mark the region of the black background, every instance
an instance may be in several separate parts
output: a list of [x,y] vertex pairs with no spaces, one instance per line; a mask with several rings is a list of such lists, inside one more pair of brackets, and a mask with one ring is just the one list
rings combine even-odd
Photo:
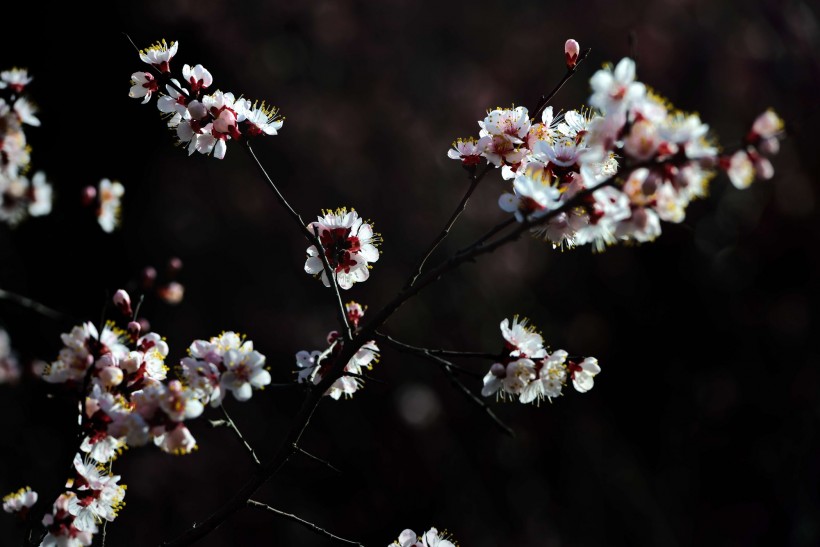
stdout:
[[[214,87],[278,105],[287,119],[280,135],[260,141],[255,149],[298,211],[309,219],[323,208],[353,206],[385,236],[371,279],[343,295],[376,309],[391,298],[466,188],[466,176],[445,154],[454,137],[476,135],[486,107],[533,103],[563,75],[563,43],[570,36],[593,50],[587,62],[552,103],[557,110],[577,108],[588,98],[588,78],[600,64],[629,54],[628,32],[636,32],[639,78],[684,110],[697,111],[728,147],[739,139],[757,114],[773,106],[796,131],[775,160],[776,178],[739,193],[719,176],[708,200],[693,204],[683,225],[666,225],[656,243],[592,253],[587,248],[561,253],[535,241],[522,241],[457,271],[402,308],[384,329],[407,342],[434,347],[495,351],[501,343],[498,322],[517,313],[530,317],[552,347],[598,357],[603,370],[593,391],[536,407],[498,403],[496,410],[518,435],[507,439],[430,364],[386,349],[373,374],[386,384],[371,383],[350,401],[322,403],[304,440],[304,447],[334,463],[341,475],[297,457],[259,492],[256,498],[368,545],[387,545],[403,529],[447,528],[463,546],[522,545],[815,545],[820,543],[817,316],[818,251],[817,194],[820,55],[817,8],[797,1],[715,2],[700,0],[562,3],[526,2],[202,2],[176,1],[109,6],[101,15],[72,5],[31,3],[8,10],[0,37],[0,67],[25,66],[35,75],[29,92],[41,109],[42,127],[29,130],[33,169],[46,171],[56,190],[54,213],[11,230],[0,225],[0,286],[96,323],[107,295],[132,280],[142,267],[181,257],[187,298],[176,308],[148,299],[143,312],[171,346],[171,365],[192,341],[232,329],[246,334],[267,357],[274,383],[291,380],[296,350],[323,348],[326,333],[336,326],[330,294],[302,271],[306,244],[242,152],[230,145],[224,162],[176,149],[155,108],[127,98],[130,73],[144,69],[123,32],[143,48],[159,38],[181,41],[174,67],[202,62],[215,76]],[[108,529],[108,546],[144,546],[170,539],[204,518],[243,484],[253,468],[228,429],[211,429],[201,418],[191,424],[200,449],[188,457],[171,457],[149,447],[127,451],[114,465],[128,487],[125,510]],[[74,404],[28,376],[17,386],[0,386],[0,490],[5,493],[27,484],[44,494],[57,492],[73,455]],[[270,456],[302,400],[299,390],[267,389],[245,404],[225,403],[263,459]],[[326,545],[331,542],[294,524],[248,509],[235,515],[200,545]],[[24,358],[55,359],[65,326],[1,301],[0,318]],[[495,202],[508,185],[493,172],[436,258],[458,249],[504,217]],[[126,188],[123,230],[105,235],[79,201],[80,189],[105,177],[121,180]],[[20,533],[9,516],[0,520],[0,544],[19,544]],[[430,419],[414,426],[402,408],[427,408]],[[481,372],[488,363],[465,362]]]

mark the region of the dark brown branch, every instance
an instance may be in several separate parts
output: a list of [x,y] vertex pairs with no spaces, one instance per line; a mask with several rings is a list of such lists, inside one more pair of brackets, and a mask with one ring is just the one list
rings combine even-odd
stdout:
[[441,365],[444,372],[448,377],[453,385],[460,391],[474,404],[481,408],[496,425],[506,434],[514,438],[515,432],[501,420],[486,403],[485,401],[474,393],[458,379],[454,372],[454,366],[450,361],[434,355],[426,354],[425,357],[436,362]]
[[[442,357],[457,357],[474,358],[499,359],[499,355],[481,352],[472,352],[452,351],[440,349],[425,348],[411,345],[400,341],[390,336],[377,331],[376,336],[400,352],[427,357],[437,356]],[[451,365],[455,371],[480,378],[484,375],[452,364]]]
[[73,318],[63,313],[44,305],[29,298],[0,288],[0,300],[6,300],[31,310],[51,320],[62,322],[74,322]]
[[468,201],[480,182],[489,171],[494,167],[488,162],[477,176],[473,171],[470,176],[471,183],[466,192],[459,203],[445,226],[432,243],[424,255],[415,268],[405,284],[405,288],[412,287],[420,275],[426,262],[439,245],[448,235],[453,226],[465,209]]
[[274,508],[268,505],[250,499],[246,502],[248,506],[274,513],[276,515],[289,520],[296,522],[309,529],[315,533],[323,536],[342,544],[364,547],[360,542],[343,538],[329,532],[313,523],[303,519],[293,514],[287,513]]
[[255,463],[257,467],[261,467],[262,465],[254,450],[247,440],[244,437],[232,419],[224,406],[224,402],[219,406],[225,419],[226,425],[232,429],[238,438],[243,444]]

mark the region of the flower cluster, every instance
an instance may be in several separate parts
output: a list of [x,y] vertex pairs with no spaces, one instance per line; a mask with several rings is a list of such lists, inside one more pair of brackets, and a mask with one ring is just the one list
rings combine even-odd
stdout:
[[16,356],[11,347],[9,334],[4,329],[0,328],[0,384],[7,383],[14,383],[20,378],[20,367]]
[[[524,107],[498,108],[490,111],[480,125],[479,139],[458,140],[447,154],[472,169],[483,159],[501,169],[503,178],[513,180],[513,192],[500,196],[499,205],[505,212],[514,213],[519,222],[533,222],[532,232],[562,249],[591,244],[597,251],[619,241],[645,242],[653,240],[661,234],[660,220],[678,223],[684,219],[686,208],[691,201],[706,196],[709,182],[719,167],[728,171],[731,180],[738,187],[748,186],[755,174],[767,179],[774,173],[771,165],[760,153],[775,153],[783,122],[770,110],[758,118],[746,139],[744,149],[730,157],[723,158],[709,135],[709,128],[697,115],[677,111],[663,98],[647,90],[646,86],[636,80],[636,67],[633,60],[625,57],[616,67],[606,66],[591,77],[591,110],[572,110],[555,116],[551,107],[544,108],[537,123]],[[568,44],[566,53],[569,68],[577,45]]]
[[[334,276],[339,287],[343,289],[350,289],[354,283],[368,280],[370,273],[370,263],[375,262],[379,259],[379,251],[377,247],[381,241],[381,235],[374,233],[371,223],[360,218],[355,210],[341,208],[334,211],[323,211],[323,215],[315,222],[308,224],[307,229],[318,237],[329,265],[334,271]],[[326,287],[330,287],[330,281],[325,271],[318,249],[313,245],[307,249],[308,257],[304,267],[306,272],[320,277]]]
[[3,497],[3,510],[8,513],[15,513],[19,515],[24,516],[28,509],[35,504],[38,498],[38,494],[29,487],[24,487],[17,491],[9,494]]
[[[297,375],[297,382],[302,383],[310,382],[315,385],[320,383],[333,366],[344,345],[344,338],[336,331],[331,331],[327,337],[329,347],[323,351],[319,350],[311,351],[299,351],[296,355],[296,363],[299,368]],[[337,400],[342,396],[350,397],[363,386],[364,381],[361,375],[365,369],[370,370],[379,359],[379,349],[375,342],[371,340],[364,344],[350,359],[344,369],[347,374],[340,377],[328,388],[326,394]],[[365,308],[355,302],[346,303],[347,321],[355,330],[364,314]]]
[[188,349],[189,356],[181,360],[180,373],[184,383],[201,403],[216,406],[221,404],[228,390],[233,393],[234,398],[240,401],[246,401],[251,398],[253,389],[262,389],[271,382],[270,373],[265,368],[265,356],[253,349],[253,342],[240,335],[233,332],[226,332],[207,340],[195,340]]
[[413,530],[407,529],[400,534],[397,540],[387,546],[389,547],[456,547],[456,544],[445,534],[440,533],[436,528],[432,528],[419,537]]
[[48,533],[40,546],[90,545],[94,534],[98,532],[98,525],[104,521],[113,521],[124,504],[125,486],[118,484],[120,476],[112,474],[90,458],[83,458],[77,453],[73,461],[74,475],[66,484],[67,491],[60,495],[54,504],[52,513],[44,516],[43,523]]
[[14,226],[29,216],[42,216],[50,213],[52,205],[52,188],[43,172],[37,172],[30,178],[26,176],[30,166],[30,147],[27,142],[24,126],[40,126],[40,121],[36,116],[37,108],[23,93],[26,86],[33,80],[25,69],[15,68],[0,72],[0,221]]
[[774,174],[773,166],[767,157],[776,154],[779,150],[779,139],[784,129],[784,124],[782,120],[773,110],[769,109],[758,117],[745,137],[742,148],[730,156],[721,156],[721,165],[726,171],[732,184],[739,189],[747,188],[756,178],[765,179],[770,179]]
[[240,141],[264,135],[277,135],[284,122],[276,107],[238,97],[231,93],[217,90],[212,93],[204,93],[213,85],[213,75],[200,64],[193,66],[185,64],[182,70],[182,81],[171,76],[170,63],[178,50],[179,42],[171,42],[170,48],[164,40],[140,52],[140,59],[153,68],[156,74],[143,71],[132,73],[129,97],[142,99],[143,104],[149,102],[154,94],[158,95],[157,106],[161,113],[168,117],[167,126],[175,131],[180,144],[186,146],[189,154],[197,152],[222,159],[226,154],[228,140]]
[[175,379],[166,383],[168,367],[164,364],[170,348],[156,332],[141,336],[139,323],[131,322],[127,331],[119,329],[112,322],[106,323],[101,334],[91,322],[75,327],[70,333],[62,335],[64,346],[57,360],[45,368],[42,377],[48,382],[85,386],[87,390],[83,409],[82,422],[84,437],[80,448],[99,462],[107,462],[126,446],[141,446],[151,440],[164,451],[177,454],[188,453],[195,448],[196,442],[182,421],[199,416],[203,409],[194,392]]
[[561,396],[564,385],[570,380],[577,391],[583,393],[589,391],[594,385],[593,377],[601,371],[597,361],[594,357],[588,357],[582,360],[571,359],[566,351],[560,349],[550,353],[544,348],[542,336],[524,319],[519,320],[518,316],[514,316],[511,324],[508,319],[504,319],[500,325],[502,335],[505,340],[504,349],[504,358],[491,366],[483,381],[482,395],[486,397],[495,394],[502,399],[517,397],[521,403],[530,403]]

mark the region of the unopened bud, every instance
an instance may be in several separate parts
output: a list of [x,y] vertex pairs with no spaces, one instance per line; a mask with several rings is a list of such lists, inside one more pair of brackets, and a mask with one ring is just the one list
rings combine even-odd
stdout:
[[125,290],[121,289],[114,294],[113,298],[113,302],[115,305],[124,316],[131,316],[133,312],[131,306],[131,300],[129,294]]
[[574,68],[576,66],[578,58],[580,51],[580,47],[578,42],[573,39],[568,39],[565,44],[565,56],[567,68],[570,69]]
[[83,188],[81,196],[81,202],[83,206],[87,206],[91,205],[94,201],[97,195],[97,189],[93,186],[88,186]]
[[340,334],[338,331],[334,330],[328,333],[327,338],[327,344],[331,344],[340,338]]
[[127,330],[132,340],[136,342],[139,337],[141,330],[141,324],[136,321],[132,321],[128,323]]

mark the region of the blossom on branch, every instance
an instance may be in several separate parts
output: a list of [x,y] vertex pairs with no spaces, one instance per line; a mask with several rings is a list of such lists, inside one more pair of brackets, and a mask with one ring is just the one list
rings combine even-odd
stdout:
[[560,349],[548,354],[543,344],[543,338],[528,321],[514,316],[511,324],[507,318],[502,321],[500,327],[505,342],[502,360],[493,364],[483,380],[484,385],[481,393],[484,397],[495,395],[502,399],[517,397],[521,403],[539,402],[544,399],[550,400],[561,395],[564,386],[570,378],[576,390],[583,393],[592,388],[594,376],[601,371],[596,359],[590,357],[579,363],[569,357],[566,351]]
[[[318,217],[318,221],[309,224],[307,228],[311,233],[316,234],[322,246],[324,255],[329,265],[333,270],[333,274],[339,287],[346,290],[351,288],[354,283],[368,280],[370,273],[370,263],[375,262],[379,259],[379,252],[377,248],[381,241],[381,236],[373,231],[372,225],[359,217],[357,211],[341,208],[334,211],[323,211],[323,216]],[[308,256],[304,268],[307,273],[316,276],[320,276],[325,286],[329,288],[331,284],[315,244],[306,249]]]
[[175,131],[180,144],[185,145],[189,155],[197,152],[223,159],[227,151],[227,144],[230,140],[243,142],[256,137],[268,135],[277,135],[284,122],[276,107],[256,102],[219,90],[209,94],[204,93],[214,82],[213,75],[200,64],[182,66],[182,80],[171,77],[169,62],[178,50],[178,42],[172,42],[171,48],[163,41],[139,53],[141,59],[162,72],[157,77],[147,72],[135,72],[132,76],[132,86],[129,92],[130,97],[143,99],[143,104],[150,101],[154,94],[158,95],[157,106],[161,113],[168,118],[167,125]]
[[413,530],[407,529],[400,534],[397,540],[387,546],[389,547],[456,547],[455,543],[452,542],[446,533],[440,533],[436,528],[432,528],[420,536],[417,536]]
[[[330,371],[334,365],[344,345],[344,338],[336,331],[331,331],[327,337],[329,346],[326,350],[300,351],[295,354],[297,369],[297,383],[304,383],[319,384]],[[342,396],[349,397],[364,386],[364,379],[361,377],[365,370],[371,370],[373,365],[378,362],[380,351],[375,341],[371,340],[362,345],[345,366],[343,372],[352,375],[343,375],[334,381],[325,394],[337,400]],[[351,302],[346,305],[347,317],[354,330],[364,314],[366,308],[355,302]]]
[[24,516],[28,509],[34,505],[38,499],[38,495],[36,491],[32,491],[30,487],[24,487],[3,497],[3,510],[7,513],[16,513]]

